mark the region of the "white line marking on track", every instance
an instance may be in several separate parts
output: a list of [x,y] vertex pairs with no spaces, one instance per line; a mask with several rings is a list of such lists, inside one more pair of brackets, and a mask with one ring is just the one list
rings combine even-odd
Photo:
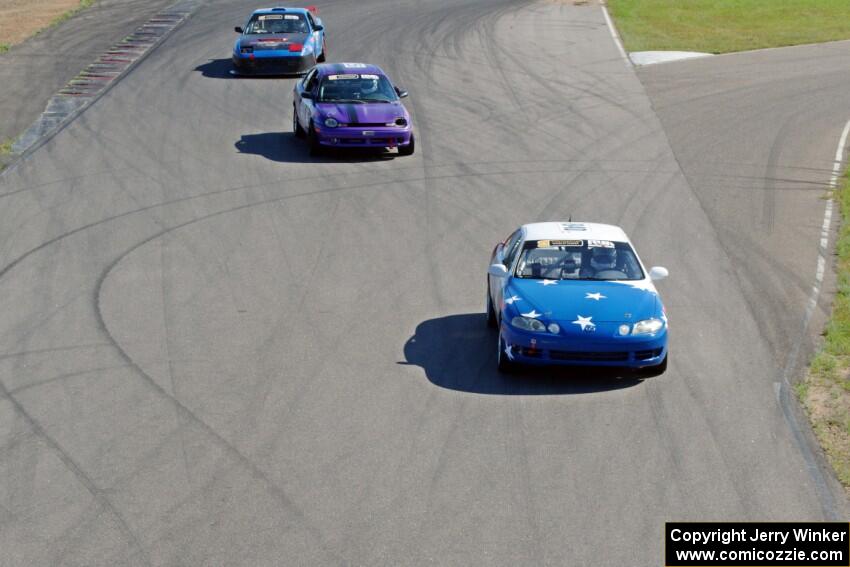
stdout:
[[[818,300],[822,285],[825,271],[826,257],[829,240],[829,233],[833,216],[834,198],[827,199],[820,238],[818,259],[815,280],[805,317],[805,326],[807,326]],[[833,169],[829,184],[833,191],[837,188],[847,139],[850,132],[850,121],[848,121],[843,130],[839,142],[834,159]]]
[[625,50],[618,33],[610,17],[607,7],[603,2],[601,6],[604,17],[612,37],[619,52],[627,67],[631,69],[632,64]]
[[[781,408],[800,449],[805,462],[815,484],[826,518],[836,520],[838,516],[835,500],[817,460],[799,426],[794,409],[791,404],[790,387],[790,376],[795,371],[802,344],[807,334],[811,319],[816,308],[824,279],[829,240],[829,233],[832,222],[834,199],[831,197],[826,204],[820,238],[815,280],[807,304],[802,323],[802,330],[790,353],[782,375],[782,381],[774,384],[777,390]],[[837,188],[847,140],[850,133],[850,121],[848,121],[841,135],[835,155],[829,186],[833,191]]]

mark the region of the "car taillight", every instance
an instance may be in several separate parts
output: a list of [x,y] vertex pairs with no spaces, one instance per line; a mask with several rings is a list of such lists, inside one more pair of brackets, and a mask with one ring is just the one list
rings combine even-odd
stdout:
[[290,43],[288,47],[289,51],[292,52],[301,52],[303,49],[303,44],[299,43]]

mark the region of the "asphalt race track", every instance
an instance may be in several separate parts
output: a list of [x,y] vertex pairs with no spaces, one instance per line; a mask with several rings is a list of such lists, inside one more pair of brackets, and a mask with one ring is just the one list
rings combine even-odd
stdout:
[[[312,158],[290,131],[292,79],[234,79],[228,73],[233,32],[256,2],[211,2],[74,122],[0,178],[0,565],[661,565],[664,520],[800,520],[847,516],[845,500],[776,397],[794,345],[811,343],[801,326],[815,271],[826,187],[839,134],[848,117],[847,43],[714,58],[634,71],[622,61],[597,5],[499,0],[338,0],[321,3],[331,60],[377,62],[406,90],[417,133],[417,153],[410,158],[349,154]],[[491,247],[520,223],[568,218],[622,224],[648,265],[664,265],[672,276],[659,285],[672,323],[669,372],[644,382],[585,373],[543,372],[508,378],[495,372],[496,335],[484,324],[484,276]]]

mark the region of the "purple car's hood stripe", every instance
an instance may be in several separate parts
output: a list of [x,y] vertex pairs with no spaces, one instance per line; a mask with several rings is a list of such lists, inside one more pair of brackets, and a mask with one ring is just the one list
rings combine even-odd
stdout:
[[359,122],[357,113],[354,107],[354,104],[341,104],[335,106],[345,113],[346,117],[346,122],[350,124],[354,123]]
[[317,106],[320,112],[327,117],[333,117],[342,123],[355,124],[360,123],[383,124],[394,122],[397,118],[406,115],[401,105],[381,103],[365,103],[361,104],[320,102]]

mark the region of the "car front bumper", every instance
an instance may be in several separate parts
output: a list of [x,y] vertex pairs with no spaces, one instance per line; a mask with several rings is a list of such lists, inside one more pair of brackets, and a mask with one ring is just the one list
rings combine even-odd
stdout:
[[500,348],[509,348],[513,362],[532,365],[597,366],[631,368],[636,369],[656,366],[662,363],[667,355],[667,328],[654,336],[632,337],[605,337],[594,334],[581,334],[555,335],[548,333],[532,333],[519,330],[504,322],[500,325],[503,342]]
[[314,54],[305,55],[297,54],[279,54],[267,55],[262,52],[255,52],[252,58],[251,54],[233,54],[232,59],[236,73],[244,75],[276,75],[303,74],[317,64]]
[[411,127],[389,127],[347,126],[334,128],[320,127],[316,130],[318,140],[321,146],[350,148],[363,147],[380,148],[405,146],[410,143],[412,132]]

